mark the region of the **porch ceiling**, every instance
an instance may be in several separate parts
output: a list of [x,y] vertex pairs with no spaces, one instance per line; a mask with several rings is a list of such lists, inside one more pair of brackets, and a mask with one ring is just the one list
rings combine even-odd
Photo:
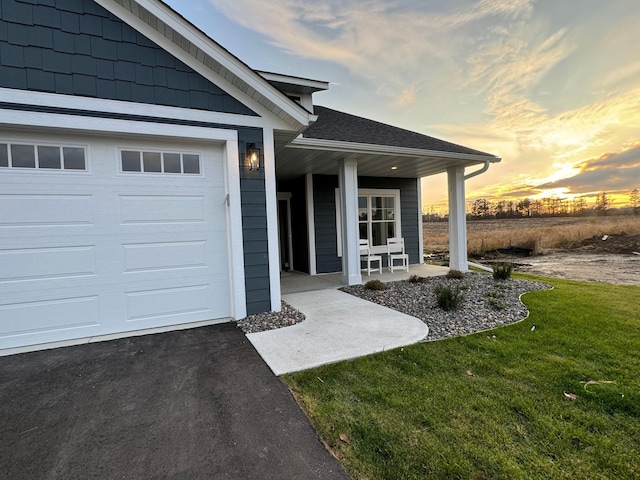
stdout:
[[358,165],[358,176],[410,178],[419,178],[445,172],[448,167],[482,165],[485,161],[498,162],[499,158],[491,156],[456,154],[448,152],[437,152],[405,148],[393,148],[377,145],[352,144],[345,142],[315,142],[299,137],[289,143],[286,134],[281,137],[276,136],[276,174],[278,179],[285,180],[297,178],[308,173],[332,175],[338,175],[338,160],[345,158],[357,159]]

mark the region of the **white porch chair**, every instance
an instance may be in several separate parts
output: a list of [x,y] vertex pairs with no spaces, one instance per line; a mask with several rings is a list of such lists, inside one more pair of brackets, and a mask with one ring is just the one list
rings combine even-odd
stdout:
[[[409,256],[405,252],[404,238],[396,237],[387,239],[387,244],[388,266],[390,271],[393,273],[395,269],[402,269],[408,272],[409,270]],[[397,260],[401,261],[401,265],[396,264]]]
[[[361,260],[367,262],[367,274],[369,277],[372,270],[378,270],[381,275],[382,271],[382,256],[378,255],[372,255],[371,253],[369,244],[367,239],[359,239],[359,247]],[[378,269],[372,269],[372,262],[378,261]]]

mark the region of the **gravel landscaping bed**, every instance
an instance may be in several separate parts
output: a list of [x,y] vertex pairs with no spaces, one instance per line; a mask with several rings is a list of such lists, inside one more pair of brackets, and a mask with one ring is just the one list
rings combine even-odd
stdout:
[[294,325],[303,321],[305,318],[304,314],[282,300],[280,312],[267,312],[248,316],[245,318],[237,321],[237,325],[242,329],[245,334],[259,332]]
[[[419,283],[400,281],[387,283],[387,290],[378,291],[365,289],[363,285],[349,286],[340,289],[345,292],[421,319],[429,326],[429,333],[425,341],[437,340],[474,333],[517,322],[527,317],[528,311],[520,299],[521,294],[531,291],[552,288],[546,284],[529,280],[513,279],[502,281],[495,281],[491,275],[469,272],[460,280],[446,278],[446,276],[426,277]],[[444,285],[454,289],[459,283],[464,299],[461,308],[451,311],[444,311],[437,304],[435,289],[437,285]]]

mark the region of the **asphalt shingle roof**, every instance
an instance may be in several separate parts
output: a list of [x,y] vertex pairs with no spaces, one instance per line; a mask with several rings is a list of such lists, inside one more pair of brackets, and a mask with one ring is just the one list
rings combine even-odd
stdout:
[[325,107],[316,105],[313,112],[318,116],[318,120],[303,133],[303,137],[317,139],[358,143],[365,144],[401,147],[455,153],[481,155],[493,157],[493,155],[449,142],[422,134],[342,112]]

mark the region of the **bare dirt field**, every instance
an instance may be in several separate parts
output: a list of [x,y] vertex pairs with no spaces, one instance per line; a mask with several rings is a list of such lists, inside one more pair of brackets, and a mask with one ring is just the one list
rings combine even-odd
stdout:
[[[530,218],[472,221],[468,222],[468,247],[470,257],[481,263],[490,263],[499,259],[513,261],[518,271],[528,273],[581,280],[634,285],[640,285],[640,256],[632,252],[640,252],[640,216],[612,216],[610,217]],[[424,223],[425,253],[446,252],[448,248],[448,229],[446,221]],[[511,257],[498,254],[495,250],[511,246],[525,247],[532,250],[532,255],[524,257]]]
[[564,250],[530,257],[509,259],[516,265],[516,270],[525,273],[579,280],[640,286],[640,256],[631,254],[591,253],[586,253],[578,251]]

